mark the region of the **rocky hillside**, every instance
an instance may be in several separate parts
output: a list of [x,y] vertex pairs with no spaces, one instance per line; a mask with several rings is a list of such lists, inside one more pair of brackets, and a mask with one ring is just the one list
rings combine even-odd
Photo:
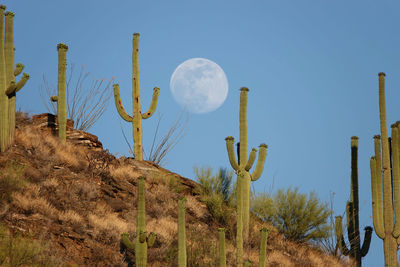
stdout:
[[[137,178],[144,175],[146,179],[146,219],[148,232],[153,231],[158,235],[155,245],[148,250],[149,266],[177,266],[177,203],[180,196],[187,197],[187,213],[186,217],[188,266],[215,266],[218,258],[218,227],[227,228],[227,266],[235,266],[235,220],[233,215],[229,225],[222,225],[211,215],[198,192],[199,185],[191,180],[146,161],[140,162],[130,158],[117,158],[104,150],[95,136],[75,130],[69,124],[67,144],[61,145],[53,135],[56,123],[53,115],[46,114],[29,118],[19,113],[18,118],[15,144],[5,153],[0,154],[0,240],[0,246],[8,247],[0,255],[0,260],[8,259],[2,264],[18,259],[11,249],[32,248],[30,259],[26,254],[25,266],[37,264],[39,266],[127,266],[134,255],[126,251],[120,243],[121,232],[129,232],[134,239],[136,226],[137,186]],[[251,225],[251,238],[245,253],[253,262],[254,266],[258,266],[259,229],[263,226],[271,229],[268,239],[267,254],[267,266],[344,266],[340,262],[314,248],[286,241],[269,225],[263,224],[259,220],[253,219]]]

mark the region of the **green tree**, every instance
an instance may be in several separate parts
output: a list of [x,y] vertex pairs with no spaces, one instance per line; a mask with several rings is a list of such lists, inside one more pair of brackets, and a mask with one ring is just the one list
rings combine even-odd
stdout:
[[306,242],[310,241],[317,242],[329,236],[331,227],[328,222],[329,217],[332,212],[326,203],[321,203],[315,192],[304,194],[298,192],[298,187],[293,189],[289,188],[286,190],[279,189],[273,196],[263,193],[253,196],[252,205],[252,211],[260,218],[265,221],[269,221],[283,234],[286,239],[301,242]]

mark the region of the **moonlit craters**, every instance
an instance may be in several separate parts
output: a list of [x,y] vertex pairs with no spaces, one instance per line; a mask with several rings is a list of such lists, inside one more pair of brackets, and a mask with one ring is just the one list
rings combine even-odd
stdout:
[[221,67],[212,61],[202,58],[193,58],[185,61],[176,68],[171,77],[170,84],[170,88],[176,102],[190,112],[195,113],[205,113],[213,111],[220,107],[224,102],[227,96],[228,90],[228,82],[225,74]]

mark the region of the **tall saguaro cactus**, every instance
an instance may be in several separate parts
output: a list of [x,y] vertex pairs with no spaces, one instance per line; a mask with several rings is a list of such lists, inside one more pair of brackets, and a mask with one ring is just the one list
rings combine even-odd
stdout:
[[344,255],[348,255],[354,259],[358,267],[361,267],[361,258],[365,256],[368,252],[371,240],[372,231],[372,227],[368,226],[365,229],[364,241],[361,248],[360,241],[361,243],[359,228],[359,208],[358,185],[358,137],[354,135],[351,139],[351,178],[350,199],[347,203],[346,207],[347,219],[347,227],[350,249],[347,246],[344,240],[342,226],[342,216],[337,216],[335,221],[336,231],[335,229],[338,244],[341,251]]
[[[255,181],[260,177],[263,170],[267,152],[267,145],[262,143],[259,147],[259,155],[255,170],[251,174],[249,172],[255,161],[257,150],[253,148],[248,158],[248,148],[247,125],[247,96],[249,89],[243,86],[240,90],[240,111],[239,115],[240,129],[240,141],[239,156],[238,154],[239,161],[236,160],[234,149],[234,138],[231,136],[225,138],[230,163],[232,167],[236,172],[238,177],[237,180],[237,190],[240,191],[241,198],[237,198],[238,225],[243,224],[243,236],[245,242],[248,238],[249,232],[250,203],[249,205],[250,195],[250,182]],[[243,216],[241,220],[239,220],[239,216]],[[240,210],[241,215],[239,215],[239,208]]]
[[66,143],[66,134],[67,114],[67,110],[66,97],[67,99],[66,90],[66,54],[68,50],[68,46],[62,43],[57,44],[58,56],[58,96],[52,96],[51,99],[53,102],[57,102],[57,111],[58,131],[58,135],[61,142]]
[[25,66],[20,63],[19,62],[14,70],[14,50],[13,23],[14,13],[10,12],[4,13],[6,8],[3,4],[0,7],[0,152],[5,151],[14,140],[15,128],[15,114],[16,94],[25,84],[30,77],[25,72],[19,82],[16,82],[16,78],[22,71]]
[[187,263],[186,242],[186,232],[185,223],[186,203],[187,199],[183,197],[178,200],[178,266],[181,267],[186,267]]
[[147,250],[148,246],[153,246],[156,238],[156,234],[152,232],[147,236],[146,228],[145,215],[145,177],[142,176],[138,178],[138,202],[137,227],[136,240],[135,244],[129,240],[129,233],[122,233],[121,240],[127,249],[129,249],[135,253],[135,262],[137,267],[143,267],[147,266]]
[[385,262],[385,266],[390,267],[396,267],[398,263],[397,258],[397,249],[400,242],[400,200],[399,147],[399,123],[392,124],[392,140],[391,144],[392,160],[393,169],[391,171],[390,147],[387,130],[385,98],[385,73],[379,73],[379,98],[380,126],[381,136],[378,135],[374,136],[375,156],[371,157],[370,163],[371,173],[372,206],[373,210],[373,222],[376,234],[379,238],[383,239]]
[[113,84],[115,104],[118,112],[123,119],[128,122],[132,123],[133,130],[134,152],[135,159],[139,160],[143,160],[142,133],[142,119],[146,119],[152,116],[156,108],[160,89],[156,86],[153,90],[152,102],[148,111],[144,113],[141,112],[140,95],[139,70],[139,54],[138,56],[139,51],[138,47],[139,41],[139,33],[134,33],[133,38],[133,44],[132,63],[133,67],[132,80],[132,86],[133,112],[132,117],[127,113],[124,108],[121,101],[119,88],[119,84]]

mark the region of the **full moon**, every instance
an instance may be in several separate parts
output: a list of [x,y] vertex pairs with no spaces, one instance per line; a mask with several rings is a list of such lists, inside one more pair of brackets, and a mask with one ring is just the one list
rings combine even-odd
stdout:
[[211,60],[200,58],[193,58],[183,62],[176,68],[171,77],[170,84],[170,88],[176,102],[190,112],[195,113],[205,113],[213,111],[220,107],[224,102],[227,96],[228,90],[228,83],[227,78],[222,68]]

